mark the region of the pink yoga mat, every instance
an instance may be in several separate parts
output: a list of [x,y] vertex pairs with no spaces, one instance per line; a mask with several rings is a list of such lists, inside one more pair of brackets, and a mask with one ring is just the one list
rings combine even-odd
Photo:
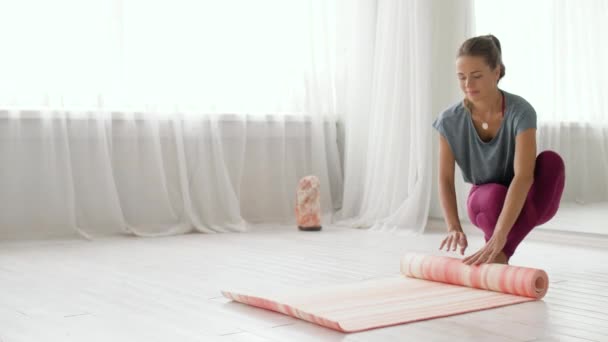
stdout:
[[280,293],[255,293],[239,291],[222,291],[224,296],[238,302],[278,312],[342,332],[353,332],[470,312],[541,299],[546,293],[548,286],[548,276],[543,270],[497,264],[486,264],[479,266],[467,266],[459,259],[447,257],[416,254],[406,254],[401,261],[401,271],[402,275],[314,289],[297,290]]

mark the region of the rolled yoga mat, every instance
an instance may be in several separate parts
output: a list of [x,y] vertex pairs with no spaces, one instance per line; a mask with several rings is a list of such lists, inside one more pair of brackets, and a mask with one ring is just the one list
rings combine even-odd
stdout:
[[462,263],[461,259],[448,257],[417,254],[406,254],[401,261],[401,276],[389,277],[314,289],[303,289],[280,293],[269,292],[265,294],[235,291],[222,291],[224,296],[238,302],[278,312],[342,332],[354,332],[493,308],[542,299],[548,288],[548,276],[544,270],[498,264],[484,264],[480,266],[469,266]]

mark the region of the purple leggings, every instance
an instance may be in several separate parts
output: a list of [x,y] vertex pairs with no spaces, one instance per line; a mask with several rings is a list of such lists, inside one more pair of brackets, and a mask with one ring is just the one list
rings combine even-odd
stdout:
[[[552,151],[544,151],[536,157],[534,177],[534,182],[530,189],[521,212],[508,235],[506,244],[503,250],[508,259],[512,256],[515,250],[525,237],[534,227],[547,222],[554,216],[558,209],[565,182],[565,167],[562,158],[556,153]],[[468,214],[472,223],[483,231],[487,242],[493,233],[504,203],[508,188],[504,185],[493,183],[474,185],[470,191],[467,203]]]

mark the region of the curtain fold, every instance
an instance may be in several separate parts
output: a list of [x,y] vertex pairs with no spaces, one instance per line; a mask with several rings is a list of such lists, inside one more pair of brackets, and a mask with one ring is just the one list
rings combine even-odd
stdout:
[[[454,74],[449,68],[453,60],[453,51],[446,60],[446,48],[454,46],[455,50],[463,32],[469,30],[470,1],[443,2],[439,1],[378,1],[374,5],[368,2],[357,2],[368,6],[367,10],[353,11],[351,25],[355,39],[347,42],[348,62],[345,79],[347,83],[343,96],[346,100],[340,103],[345,109],[345,190],[339,224],[356,227],[370,227],[374,230],[419,233],[424,230],[429,212],[433,179],[433,132],[430,123],[441,109],[443,97],[457,86],[445,81]],[[459,22],[454,19],[456,15],[465,19]]]

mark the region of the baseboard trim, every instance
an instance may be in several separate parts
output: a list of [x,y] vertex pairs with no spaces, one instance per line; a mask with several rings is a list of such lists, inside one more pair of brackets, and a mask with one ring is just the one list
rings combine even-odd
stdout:
[[[601,248],[608,249],[608,235],[600,234],[582,233],[566,231],[551,228],[551,229],[539,227],[530,232],[526,240],[539,242],[595,248]],[[446,231],[444,220],[436,218],[429,218],[425,229],[425,233],[440,233]],[[480,230],[469,222],[461,222],[463,230],[467,235],[477,235],[481,236]]]

